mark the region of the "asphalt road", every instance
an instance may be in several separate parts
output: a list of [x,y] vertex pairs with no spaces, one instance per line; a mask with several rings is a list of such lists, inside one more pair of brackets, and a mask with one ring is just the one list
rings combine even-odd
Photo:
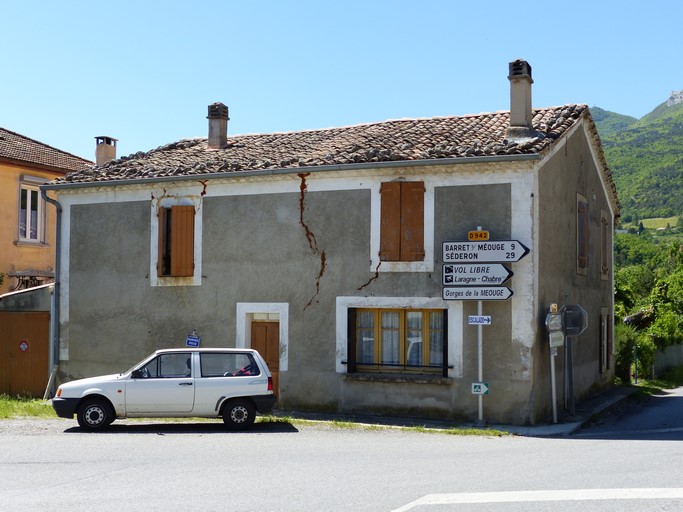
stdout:
[[0,511],[117,511],[131,509],[149,511],[393,511],[407,512],[548,511],[559,512],[683,510],[683,444],[680,440],[680,417],[675,415],[682,394],[678,393],[610,415],[572,437],[553,439],[517,437],[468,437],[414,431],[342,429],[331,426],[293,426],[285,424],[261,424],[251,433],[226,433],[221,422],[164,424],[117,420],[110,432],[98,434],[82,433],[71,420],[0,420]]

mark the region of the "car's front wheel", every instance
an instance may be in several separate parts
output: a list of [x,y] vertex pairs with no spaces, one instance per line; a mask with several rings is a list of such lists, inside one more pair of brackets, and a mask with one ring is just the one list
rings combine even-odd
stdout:
[[228,402],[223,408],[223,412],[222,417],[225,424],[232,430],[245,430],[251,427],[255,420],[256,411],[252,403],[245,399],[235,399]]
[[110,425],[115,419],[115,414],[113,409],[109,403],[104,399],[100,398],[87,399],[82,403],[77,412],[77,419],[80,427],[86,430],[93,431],[99,431],[104,429]]

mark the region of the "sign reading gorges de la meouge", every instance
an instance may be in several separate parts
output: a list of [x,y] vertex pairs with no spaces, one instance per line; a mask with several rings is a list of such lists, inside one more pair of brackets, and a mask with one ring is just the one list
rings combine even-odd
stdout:
[[520,242],[516,240],[505,240],[501,241],[446,241],[442,243],[443,263],[480,262],[516,262],[529,253],[529,249]]

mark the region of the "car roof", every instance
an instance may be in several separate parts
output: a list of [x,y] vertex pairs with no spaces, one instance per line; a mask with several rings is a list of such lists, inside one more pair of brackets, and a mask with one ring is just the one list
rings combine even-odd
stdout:
[[253,352],[257,352],[253,349],[247,348],[210,348],[188,347],[183,348],[175,348],[159,349],[154,352],[156,354],[162,353],[183,352],[217,353],[236,353]]

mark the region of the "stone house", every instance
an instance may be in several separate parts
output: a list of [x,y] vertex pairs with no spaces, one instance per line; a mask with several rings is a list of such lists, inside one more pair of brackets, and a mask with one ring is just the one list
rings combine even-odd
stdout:
[[[250,135],[228,135],[228,108],[219,103],[208,106],[209,137],[183,140],[76,172],[43,187],[61,206],[59,305],[59,380],[66,380],[123,370],[157,348],[183,346],[194,331],[203,346],[254,347],[264,354],[274,374],[281,409],[444,418],[456,421],[477,419],[482,399],[485,422],[534,423],[546,419],[551,411],[550,359],[557,359],[560,404],[565,399],[564,374],[571,367],[576,397],[610,384],[613,377],[612,324],[613,300],[612,235],[620,209],[595,126],[585,104],[533,109],[531,103],[531,68],[524,60],[510,63],[510,111],[465,116],[399,120],[320,130]],[[454,294],[445,274],[459,271],[448,264],[447,242],[464,243],[485,233],[508,253],[523,246],[529,253],[519,260],[505,260],[509,281],[483,273],[496,285],[471,288],[484,301]],[[543,321],[550,303],[579,304],[588,312],[589,327],[577,340],[570,360],[561,349],[552,357]],[[490,317],[490,326],[469,325],[469,316]],[[474,383],[485,383],[490,391],[485,397],[473,395]]]

